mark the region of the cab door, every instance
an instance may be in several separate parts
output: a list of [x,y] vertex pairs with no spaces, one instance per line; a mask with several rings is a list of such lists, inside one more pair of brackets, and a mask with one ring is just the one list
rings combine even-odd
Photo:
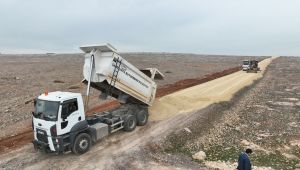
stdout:
[[61,106],[60,122],[58,124],[57,134],[60,135],[62,135],[70,132],[71,128],[77,123],[81,121],[83,119],[78,108],[78,103],[77,98],[75,98],[73,99],[67,100],[62,103]]

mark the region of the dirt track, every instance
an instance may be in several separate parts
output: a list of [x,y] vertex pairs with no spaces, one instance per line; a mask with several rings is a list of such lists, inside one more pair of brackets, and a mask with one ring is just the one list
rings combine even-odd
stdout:
[[[128,152],[132,152],[149,141],[158,139],[168,133],[175,125],[178,126],[187,122],[192,118],[183,114],[171,117],[167,116],[168,117],[163,116],[158,119],[155,118],[155,113],[153,113],[147,126],[139,128],[134,132],[130,133],[119,133],[108,138],[103,141],[98,143],[86,154],[79,157],[71,154],[56,156],[46,155],[39,153],[35,153],[31,147],[27,146],[17,151],[5,154],[0,156],[0,164],[2,168],[15,168],[26,167],[30,169],[42,169],[52,167],[50,168],[73,169],[75,168],[80,169],[93,169],[97,168],[102,169],[112,168],[117,170],[115,163],[123,159],[118,157],[121,153]],[[241,88],[248,84],[242,81],[238,81],[238,84],[236,81],[236,86]],[[244,81],[251,83],[254,79],[259,77],[253,76],[249,76],[249,78]],[[226,92],[228,88],[222,86],[221,92],[227,93]],[[192,111],[185,107],[186,110],[176,110],[181,112]],[[173,94],[166,96],[168,100],[173,101],[170,98]],[[201,84],[207,87],[212,85],[208,83]],[[220,84],[219,79],[215,79],[216,84]],[[186,90],[188,91],[197,87],[196,86]],[[194,106],[200,104],[194,101]],[[236,91],[231,89],[230,91],[233,93]],[[182,91],[174,94],[182,94]],[[158,121],[156,120],[166,119],[162,121]],[[146,164],[151,166],[151,162]],[[192,109],[200,109],[198,107]],[[121,140],[126,139],[128,140]]]

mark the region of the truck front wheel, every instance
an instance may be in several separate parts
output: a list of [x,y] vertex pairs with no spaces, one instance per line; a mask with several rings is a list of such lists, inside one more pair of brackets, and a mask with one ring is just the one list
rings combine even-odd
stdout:
[[82,154],[86,153],[89,149],[91,145],[91,139],[90,135],[89,135],[86,133],[81,133],[76,137],[72,150],[75,154]]
[[133,115],[127,115],[124,120],[124,130],[129,132],[132,131],[136,128],[136,117]]

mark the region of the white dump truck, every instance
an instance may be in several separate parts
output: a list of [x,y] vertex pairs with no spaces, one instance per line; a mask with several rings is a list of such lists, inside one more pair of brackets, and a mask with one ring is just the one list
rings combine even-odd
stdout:
[[[109,44],[103,44],[92,46],[83,46],[79,48],[85,52],[85,59],[83,71],[83,83],[87,84],[87,94],[85,99],[85,103],[80,93],[63,92],[58,91],[42,94],[36,98],[34,103],[35,109],[32,120],[33,124],[34,137],[33,144],[36,149],[52,152],[63,153],[67,151],[71,151],[77,154],[82,154],[88,151],[92,144],[110,134],[122,129],[126,131],[133,131],[137,125],[142,126],[146,124],[148,120],[148,106],[151,106],[155,98],[156,90],[157,86],[153,79],[156,77],[163,78],[163,76],[156,68],[151,68],[140,70],[128,62],[117,53],[116,49]],[[107,112],[95,113],[91,117],[86,117],[85,112],[85,108],[88,104],[88,98],[91,87],[97,89],[101,92],[100,98],[104,98],[108,96],[112,96],[119,100],[121,104],[120,107]]]
[[260,71],[260,69],[258,65],[259,61],[257,60],[244,60],[242,66],[242,70],[248,72],[246,73],[253,72],[258,73],[256,72]]

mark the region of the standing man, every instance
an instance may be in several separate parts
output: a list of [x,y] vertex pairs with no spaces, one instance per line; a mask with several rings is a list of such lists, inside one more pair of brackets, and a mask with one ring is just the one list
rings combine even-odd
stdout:
[[250,149],[246,149],[246,151],[241,153],[238,160],[238,165],[237,169],[240,170],[252,170],[251,164],[250,161],[249,156],[252,152],[252,150]]

